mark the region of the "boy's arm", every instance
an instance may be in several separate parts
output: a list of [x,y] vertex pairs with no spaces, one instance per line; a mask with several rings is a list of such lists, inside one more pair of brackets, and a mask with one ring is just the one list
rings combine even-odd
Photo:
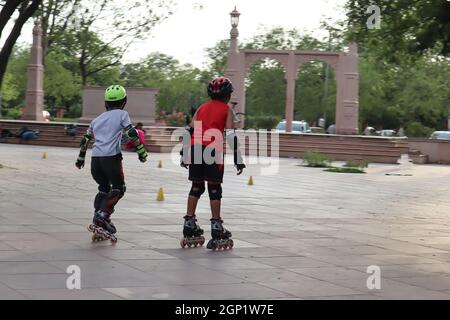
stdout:
[[189,158],[189,151],[191,143],[191,138],[194,132],[195,121],[197,121],[197,115],[201,107],[201,105],[196,111],[191,120],[190,124],[185,126],[185,131],[183,132],[182,143],[182,147],[180,151],[180,155],[181,157],[180,161],[180,165],[184,168],[188,169],[189,167],[190,162],[188,156]]
[[241,152],[239,148],[240,144],[237,136],[235,130],[232,130],[232,131],[226,134],[226,139],[228,144],[233,151],[233,156],[234,164],[238,172],[237,174],[239,175],[243,173],[243,169],[247,168],[246,167],[244,163],[243,158]]
[[237,125],[235,121],[235,116],[234,112],[230,107],[228,111],[227,121],[226,125],[226,129],[231,129],[233,130],[226,135],[226,139],[233,152],[234,165],[238,171],[238,175],[242,174],[243,171],[246,167],[243,161],[243,158],[239,148],[239,143],[238,138],[235,132]]
[[144,146],[141,142],[139,138],[139,135],[136,129],[130,124],[130,125],[125,128],[124,130],[124,134],[127,139],[132,142],[136,152],[138,155],[139,159],[142,163],[146,162],[148,155],[147,151],[146,151]]
[[145,149],[144,145],[140,142],[138,133],[131,123],[131,121],[129,115],[126,111],[123,111],[122,116],[121,124],[124,129],[124,134],[127,139],[132,142],[133,145],[137,154],[138,154],[139,159],[142,163],[146,162],[148,155],[147,151]]
[[82,137],[80,144],[80,149],[78,157],[76,162],[76,166],[78,169],[82,169],[84,167],[85,163],[85,158],[87,150],[89,146],[89,144],[93,137],[93,134],[91,126],[87,130],[86,134]]

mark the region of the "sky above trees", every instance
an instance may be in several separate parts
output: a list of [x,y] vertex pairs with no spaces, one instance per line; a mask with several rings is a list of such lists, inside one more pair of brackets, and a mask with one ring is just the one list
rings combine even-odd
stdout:
[[[172,0],[174,4],[172,8],[173,14],[154,28],[149,39],[136,42],[129,49],[124,58],[124,63],[135,62],[156,51],[163,52],[174,57],[183,63],[190,63],[197,67],[203,67],[206,60],[205,49],[214,46],[218,41],[229,37],[230,25],[229,14],[235,6],[242,13],[239,27],[241,40],[246,41],[263,30],[268,30],[278,26],[290,29],[294,28],[311,32],[316,37],[327,37],[326,33],[320,29],[320,23],[325,20],[329,20],[330,24],[345,19],[345,11],[343,7],[346,0],[278,0],[244,0],[222,1],[200,0]],[[32,24],[28,23],[24,28],[19,42],[31,43],[31,36]]]

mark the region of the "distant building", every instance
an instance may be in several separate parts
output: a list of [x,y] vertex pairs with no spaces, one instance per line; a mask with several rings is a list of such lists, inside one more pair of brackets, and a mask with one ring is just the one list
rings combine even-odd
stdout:
[[[129,114],[132,122],[141,122],[146,126],[155,124],[157,99],[159,91],[158,89],[144,88],[126,88],[128,96],[128,100],[125,109]],[[99,115],[105,111],[104,92],[105,94],[106,87],[85,87],[83,90],[83,103],[82,118],[78,121],[82,122],[90,122]]]

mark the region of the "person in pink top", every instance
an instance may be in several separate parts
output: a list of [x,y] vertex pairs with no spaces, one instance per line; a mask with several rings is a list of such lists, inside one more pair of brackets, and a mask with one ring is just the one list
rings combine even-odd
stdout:
[[[146,133],[144,129],[143,128],[143,124],[141,123],[137,123],[137,124],[135,127],[135,128],[138,133],[139,144],[140,143],[144,145],[145,145],[145,135]],[[129,149],[134,150],[133,140],[132,142],[131,140],[126,142],[125,146],[127,150]]]

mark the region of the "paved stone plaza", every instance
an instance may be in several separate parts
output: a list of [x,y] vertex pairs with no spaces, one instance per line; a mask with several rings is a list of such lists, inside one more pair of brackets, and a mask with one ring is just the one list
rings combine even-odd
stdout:
[[[186,171],[170,161],[170,154],[150,154],[150,163],[140,164],[135,154],[126,153],[124,159],[128,193],[116,208],[114,220],[118,230],[119,243],[113,247],[109,242],[92,243],[86,227],[91,222],[93,198],[97,187],[90,177],[89,164],[80,172],[74,167],[77,149],[4,145],[0,146],[0,235],[0,299],[299,299],[450,299],[450,166],[414,166],[406,161],[401,165],[371,165],[366,175],[338,174],[299,166],[299,160],[281,158],[279,174],[270,176],[260,176],[260,165],[251,165],[242,177],[237,177],[232,166],[227,166],[224,190],[223,213],[227,227],[234,233],[235,249],[224,252],[212,252],[204,248],[184,249],[179,247],[186,198],[189,188]],[[381,267],[381,290],[368,290],[366,268],[373,265]],[[67,290],[67,268],[75,264],[81,269],[81,290]],[[209,212],[207,196],[200,203],[198,218],[209,239]],[[156,202],[156,195],[160,186],[165,189],[165,202]],[[255,186],[247,186],[248,175],[254,175]],[[163,160],[163,169],[157,169],[158,160]],[[45,151],[49,159],[41,159]]]

